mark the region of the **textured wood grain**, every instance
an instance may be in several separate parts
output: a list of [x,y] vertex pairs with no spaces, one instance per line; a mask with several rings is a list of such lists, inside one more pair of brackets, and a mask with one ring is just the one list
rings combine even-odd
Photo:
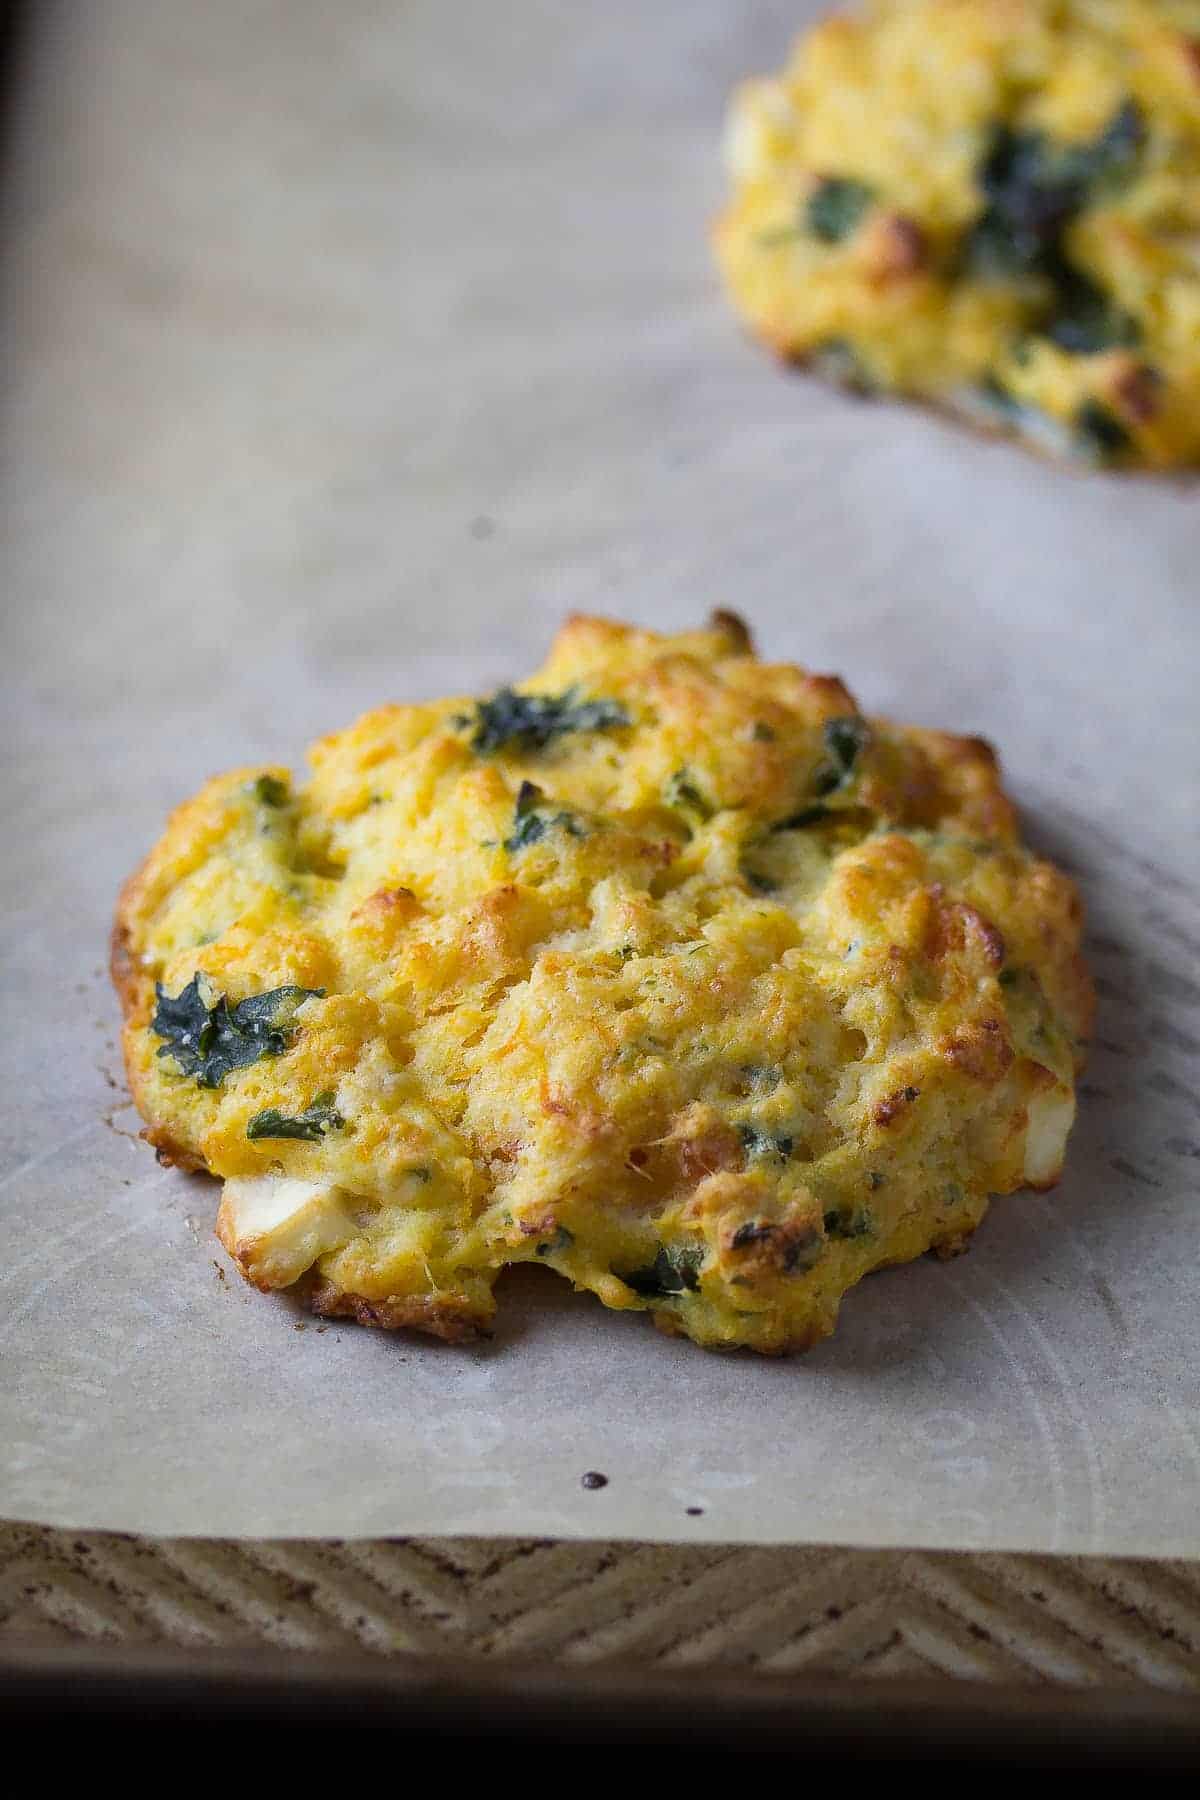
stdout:
[[934,1676],[989,1683],[1149,1686],[1179,1693],[1200,1692],[1200,1567],[1176,1563],[855,1551],[666,1547],[517,1540],[415,1540],[340,1544],[159,1540],[0,1526],[0,1642],[175,1647],[199,1650],[260,1645],[295,1651],[462,1654],[545,1659],[572,1664],[633,1660],[667,1667],[886,1677]]

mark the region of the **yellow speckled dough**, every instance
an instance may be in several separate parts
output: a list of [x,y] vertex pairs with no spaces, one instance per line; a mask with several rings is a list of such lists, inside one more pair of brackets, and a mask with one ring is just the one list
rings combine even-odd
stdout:
[[1038,448],[1089,462],[1165,468],[1200,462],[1200,0],[877,0],[858,16],[831,16],[800,40],[780,77],[744,83],[733,99],[727,139],[734,197],[717,230],[718,255],[735,305],[756,334],[785,357],[805,361],[861,388],[917,396],[978,422],[1017,432]]
[[982,742],[864,720],[839,680],[757,660],[737,619],[717,613],[708,629],[671,638],[588,617],[568,622],[541,671],[515,695],[381,708],[313,746],[310,782],[293,789],[284,770],[241,769],[211,782],[178,812],[121,899],[113,945],[131,1087],[160,1155],[225,1180],[217,1230],[247,1276],[264,1289],[304,1282],[315,1310],[464,1339],[489,1324],[496,1274],[510,1262],[542,1261],[617,1309],[652,1309],[658,1324],[707,1344],[799,1349],[831,1332],[842,1293],[874,1267],[964,1245],[994,1193],[1056,1180],[1071,1119],[1091,991],[1079,957],[1080,903],[1069,879],[1021,847],[991,752]]

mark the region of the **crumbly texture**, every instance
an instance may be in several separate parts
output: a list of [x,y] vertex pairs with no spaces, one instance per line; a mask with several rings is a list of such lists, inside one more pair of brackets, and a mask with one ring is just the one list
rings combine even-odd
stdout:
[[1056,1180],[1091,1006],[1072,882],[1021,846],[992,752],[982,741],[866,720],[839,679],[758,661],[739,620],[719,613],[707,629],[671,638],[588,617],[568,622],[540,673],[514,693],[380,709],[314,746],[305,786],[280,769],[244,768],[212,781],[181,809],[121,898],[113,946],[131,1088],[161,1157],[222,1178],[219,1236],[249,1279],[265,1289],[300,1285],[317,1311],[462,1339],[488,1328],[497,1274],[511,1262],[541,1262],[619,1310],[651,1310],[658,1325],[707,1345],[800,1349],[832,1331],[843,1292],[880,1265],[964,1247],[993,1194]]
[[858,17],[829,17],[799,41],[779,77],[747,82],[734,95],[727,136],[734,199],[716,229],[718,255],[734,303],[755,334],[784,357],[805,362],[860,390],[913,396],[1022,437],[1037,448],[1087,463],[1162,468],[1200,463],[1200,0],[876,0]]

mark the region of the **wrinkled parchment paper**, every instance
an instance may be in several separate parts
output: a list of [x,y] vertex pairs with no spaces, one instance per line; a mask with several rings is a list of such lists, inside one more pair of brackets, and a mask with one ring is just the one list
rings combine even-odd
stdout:
[[[723,95],[734,77],[777,61],[802,5],[509,0],[509,4],[131,4],[43,9],[16,123],[5,211],[4,724],[0,1075],[0,1514],[75,1526],[202,1534],[532,1533],[1177,1554],[1200,1551],[1197,839],[1200,490],[1062,473],[904,410],[857,405],[776,368],[742,341],[716,290],[706,248]],[[679,627],[718,603],[745,612],[769,654],[844,672],[867,708],[994,737],[1034,838],[1076,870],[1086,889],[1102,1011],[1066,1180],[1055,1194],[1000,1201],[968,1258],[873,1276],[847,1301],[837,1338],[795,1362],[702,1354],[533,1270],[505,1280],[495,1341],[464,1350],[313,1321],[242,1286],[212,1237],[216,1184],[159,1168],[133,1134],[103,963],[114,892],[176,803],[223,765],[299,757],[306,740],[382,700],[482,688],[530,668],[567,609],[589,608]]]

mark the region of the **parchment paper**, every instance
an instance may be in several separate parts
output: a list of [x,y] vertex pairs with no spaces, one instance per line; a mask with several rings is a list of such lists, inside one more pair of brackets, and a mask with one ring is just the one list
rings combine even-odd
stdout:
[[[536,1533],[1177,1554],[1199,1551],[1198,1269],[1197,620],[1200,519],[1195,486],[1068,475],[901,409],[857,405],[783,372],[743,342],[714,285],[704,231],[720,192],[718,121],[732,79],[778,62],[802,5],[508,0],[508,4],[130,4],[41,9],[7,172],[3,527],[5,731],[0,1099],[0,1512],[62,1524],[198,1534]],[[1066,1179],[1055,1195],[1000,1201],[967,1259],[882,1273],[849,1297],[836,1339],[795,1362],[702,1354],[535,1271],[504,1282],[495,1341],[466,1350],[316,1323],[243,1287],[211,1237],[216,1184],[160,1169],[132,1133],[103,961],[114,892],[177,802],[223,765],[298,757],[306,741],[381,700],[483,688],[528,669],[571,607],[683,626],[715,603],[744,611],[769,654],[844,672],[867,708],[992,736],[1032,833],[1084,881],[1102,1014]]]

